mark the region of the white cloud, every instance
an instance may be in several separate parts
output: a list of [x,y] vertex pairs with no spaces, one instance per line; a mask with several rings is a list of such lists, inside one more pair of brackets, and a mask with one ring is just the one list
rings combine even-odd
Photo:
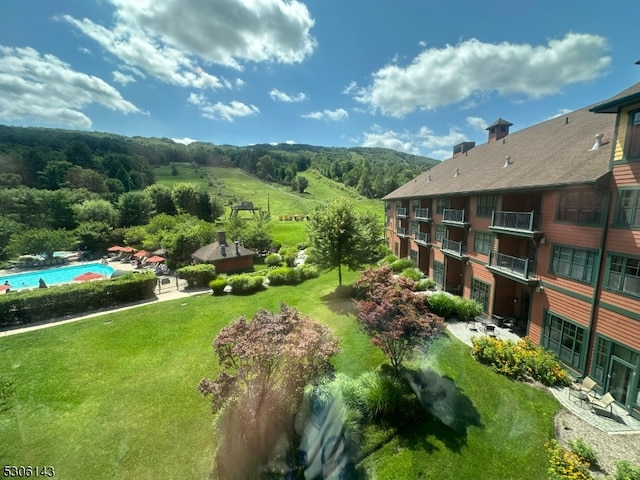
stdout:
[[84,47],[79,47],[78,49],[79,51],[88,55],[92,55],[92,53],[88,48]]
[[297,0],[108,0],[116,8],[112,25],[99,25],[89,18],[78,19],[68,15],[58,17],[77,28],[123,62],[169,84],[202,89],[213,89],[225,86],[225,82],[204,70],[201,65],[214,63],[241,70],[243,62],[269,62],[294,63],[303,61],[315,49],[315,41],[310,34],[314,21],[305,5]]
[[302,91],[297,94],[292,96],[278,90],[274,88],[269,92],[269,96],[275,101],[288,102],[286,103],[299,102],[304,101],[307,97]]
[[608,45],[606,39],[597,35],[570,33],[558,40],[549,40],[546,46],[534,46],[527,44],[513,44],[505,42],[498,44],[484,43],[474,38],[457,44],[423,50],[408,66],[390,64],[373,73],[373,81],[369,86],[359,89],[355,96],[356,100],[388,115],[402,117],[418,109],[432,110],[444,105],[462,102],[493,92],[504,96],[515,95],[536,98],[559,93],[564,86],[574,83],[589,81],[605,74],[611,62],[611,57],[605,55]]
[[235,118],[255,115],[260,112],[258,108],[253,105],[247,105],[241,102],[236,101],[232,101],[226,104],[219,102],[212,104],[208,100],[203,94],[199,94],[191,93],[188,98],[188,102],[197,107],[201,110],[203,116],[207,118],[224,120],[229,122],[233,122]]
[[466,141],[466,136],[455,127],[450,127],[447,135],[436,135],[427,127],[422,126],[416,135],[417,139],[419,139],[420,145],[429,149],[438,149],[444,147],[450,148],[449,153],[451,157],[452,147],[462,142]]
[[124,99],[118,91],[100,78],[75,71],[69,65],[53,55],[47,54],[42,55],[33,48],[14,48],[0,45],[0,117],[10,120],[30,120],[76,128],[89,128],[92,124],[91,120],[82,110],[90,104],[99,104],[112,110],[124,113],[143,113],[132,103]]
[[283,143],[285,143],[289,145],[294,145],[298,142],[296,142],[292,140],[287,140]]
[[243,87],[246,83],[245,81],[240,78],[236,78],[235,83],[236,86],[239,87]]
[[405,132],[406,133],[398,133],[392,130],[384,130],[380,125],[374,125],[371,132],[363,132],[363,138],[361,146],[366,147],[372,147],[387,148],[408,153],[419,155],[420,153],[419,148],[414,143],[414,136]]
[[558,109],[557,113],[547,117],[543,120],[548,120],[559,117],[568,113],[572,112],[574,110],[564,108],[562,109]]
[[427,149],[426,156],[437,159],[445,159],[451,157],[452,151],[452,147],[466,140],[465,135],[460,132],[456,127],[450,127],[449,132],[445,135],[435,135],[433,131],[424,125],[415,132],[406,131],[398,132],[389,129],[385,129],[379,125],[372,125],[370,132],[363,132],[363,139],[361,145],[367,147],[379,147],[388,148],[418,155],[422,155],[421,148]]
[[190,144],[199,141],[188,137],[184,137],[180,139],[176,138],[174,138],[170,139],[176,143],[177,143],[189,146]]
[[450,149],[448,150],[444,149],[440,149],[438,150],[433,150],[428,152],[426,156],[430,158],[436,159],[439,160],[445,160],[452,157],[452,150]]
[[331,121],[335,122],[340,121],[347,119],[349,115],[347,111],[341,108],[337,108],[339,109],[333,110],[325,109],[321,111],[311,112],[310,113],[301,115],[302,118]]
[[345,94],[349,95],[356,92],[358,90],[358,86],[356,82],[352,81],[343,89],[342,93]]
[[488,126],[488,124],[483,118],[479,117],[473,117],[471,116],[466,118],[467,124],[467,125],[475,130],[482,131],[486,130]]
[[115,71],[111,73],[113,73],[113,77],[114,81],[121,84],[126,86],[128,83],[135,82],[136,80],[134,76],[123,73],[119,71]]

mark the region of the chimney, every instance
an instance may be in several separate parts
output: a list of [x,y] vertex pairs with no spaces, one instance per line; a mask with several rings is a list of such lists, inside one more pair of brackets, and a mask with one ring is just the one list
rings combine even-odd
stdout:
[[455,158],[470,150],[475,147],[475,142],[463,142],[459,144],[458,144],[453,147],[453,154],[452,158]]
[[228,245],[227,244],[226,240],[225,231],[223,230],[219,230],[217,233],[217,240],[219,244],[219,245],[224,246]]
[[494,122],[490,126],[485,129],[488,130],[488,143],[492,143],[505,137],[509,134],[509,127],[513,125],[513,124],[501,118],[499,118]]

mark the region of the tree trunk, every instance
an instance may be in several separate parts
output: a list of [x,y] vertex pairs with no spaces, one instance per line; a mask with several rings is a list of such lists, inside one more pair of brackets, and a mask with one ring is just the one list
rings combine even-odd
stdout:
[[342,277],[341,268],[341,264],[339,264],[338,267],[339,282],[339,286],[342,286]]

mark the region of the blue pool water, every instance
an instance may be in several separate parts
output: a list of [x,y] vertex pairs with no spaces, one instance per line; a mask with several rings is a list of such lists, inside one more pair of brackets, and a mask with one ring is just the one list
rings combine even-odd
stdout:
[[21,288],[31,288],[39,286],[39,279],[42,278],[48,286],[63,283],[73,282],[73,278],[84,273],[89,272],[97,273],[109,278],[115,270],[113,267],[99,263],[90,263],[81,265],[69,266],[36,271],[25,273],[0,276],[0,286],[8,280],[13,290],[17,290]]

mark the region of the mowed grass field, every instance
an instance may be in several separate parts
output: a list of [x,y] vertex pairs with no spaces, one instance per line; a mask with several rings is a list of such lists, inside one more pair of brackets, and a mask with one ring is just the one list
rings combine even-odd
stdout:
[[[383,201],[368,199],[360,195],[353,189],[326,178],[314,169],[299,173],[308,179],[309,185],[305,193],[301,194],[293,191],[288,187],[276,184],[264,182],[240,169],[207,167],[196,169],[190,164],[176,164],[179,175],[171,175],[171,166],[157,167],[154,171],[157,183],[171,186],[179,182],[190,182],[201,186],[218,197],[225,205],[225,218],[232,212],[228,202],[239,201],[252,201],[254,206],[270,212],[272,220],[272,236],[283,244],[292,245],[305,241],[306,237],[305,229],[306,221],[284,220],[280,216],[310,215],[321,202],[329,202],[340,197],[346,197],[352,199],[356,211],[371,211],[379,215],[380,221],[384,220]],[[247,218],[251,216],[251,212],[240,212],[241,216]]]
[[[273,287],[253,295],[215,297],[204,295],[149,305],[37,331],[0,338],[0,379],[11,384],[6,410],[0,413],[0,457],[3,465],[53,465],[58,479],[206,479],[210,471],[213,452],[213,421],[209,401],[198,393],[195,387],[204,376],[215,377],[219,370],[210,346],[219,329],[242,314],[250,317],[260,308],[276,311],[282,300],[330,327],[341,340],[342,350],[333,363],[338,371],[354,377],[385,362],[383,355],[356,326],[352,301],[336,296],[337,274],[332,271],[298,286]],[[412,367],[424,369],[429,388],[445,401],[438,412],[400,430],[387,424],[368,429],[363,440],[364,453],[360,466],[366,479],[396,479],[437,478],[546,479],[545,441],[553,436],[553,415],[559,406],[548,393],[505,379],[473,361],[468,347],[446,336],[436,343],[425,360]],[[345,282],[353,282],[358,275],[352,271],[345,275]]]

